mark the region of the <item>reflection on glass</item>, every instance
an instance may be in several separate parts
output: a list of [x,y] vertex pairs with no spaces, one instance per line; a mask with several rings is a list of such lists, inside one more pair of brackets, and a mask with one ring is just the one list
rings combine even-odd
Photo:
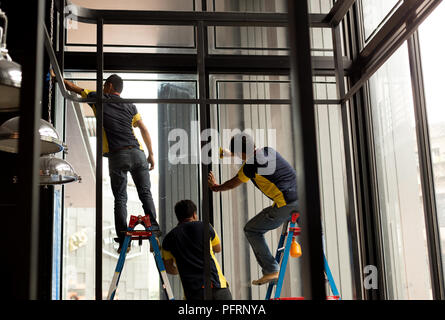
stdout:
[[437,30],[445,30],[445,6],[442,2],[438,7],[419,28],[423,73],[424,73],[425,95],[427,107],[431,148],[435,186],[437,211],[441,242],[442,257],[442,261],[445,261],[445,186],[444,182],[445,172],[445,119],[443,93],[444,84],[443,77],[445,73],[445,62],[442,55],[445,51],[445,45],[443,41],[437,41]]
[[233,27],[220,26],[216,27],[208,27],[209,37],[209,43],[210,53],[219,54],[229,54],[270,55],[287,55],[289,47],[288,48],[287,28],[281,27]]
[[[244,184],[233,190],[214,194],[213,201],[215,228],[222,239],[223,251],[223,257],[219,264],[223,267],[223,272],[229,284],[234,299],[252,299],[261,300],[265,298],[267,286],[252,286],[250,282],[263,276],[262,271],[246,238],[244,231],[245,224],[263,209],[269,206],[273,203],[259,191],[250,182]],[[254,138],[257,148],[268,146],[277,150],[291,165],[295,167],[295,158],[292,138],[285,139],[281,137],[291,137],[292,130],[291,109],[290,105],[214,105],[212,109],[212,127],[218,130],[218,145],[228,149],[233,130],[248,130]],[[301,296],[300,259],[293,259],[289,261],[287,272],[288,280],[284,282],[282,296]],[[241,167],[241,162],[230,159],[223,159],[219,161],[213,161],[212,169],[218,182],[218,184],[233,178]],[[272,253],[275,254],[280,236],[281,228],[276,229],[265,234],[266,241]],[[246,91],[244,98],[257,98]],[[226,98],[221,92],[222,98]]]
[[365,39],[368,40],[375,31],[386,21],[387,17],[391,15],[398,5],[399,5],[403,2],[400,0],[361,0],[363,12],[363,22],[365,34]]
[[196,0],[183,0],[179,1],[175,0],[165,0],[161,1],[157,0],[128,0],[124,1],[118,0],[72,0],[71,2],[75,4],[83,7],[92,9],[113,10],[169,10],[188,11],[195,10],[196,2],[201,2]]
[[222,75],[215,76],[211,75],[211,98],[224,99],[290,99],[290,82],[287,76],[252,76]]
[[[104,52],[144,52],[148,53],[155,52],[164,52],[168,53],[179,52],[196,52],[196,48],[194,30],[193,26],[164,26],[122,25],[110,25],[108,24],[104,26]],[[96,25],[79,22],[76,22],[75,26],[68,27],[67,38],[67,46],[68,51],[87,51],[96,52]]]
[[228,12],[232,11],[237,12],[256,12],[283,13],[287,12],[287,4],[286,0],[223,0],[207,0],[207,5],[210,11],[217,11],[219,12],[224,11]]
[[[347,218],[348,214],[347,202],[349,197],[354,196],[348,194],[345,176],[346,169],[341,109],[340,105],[316,105],[315,112],[318,153],[318,162],[320,185],[320,193],[322,217],[323,239],[323,245],[328,263],[337,287],[343,300],[355,299],[352,281],[352,263],[358,264],[358,261],[352,261],[351,254],[350,237]],[[315,76],[314,81],[314,99],[337,99],[336,77],[327,77]],[[328,284],[326,288],[327,295],[333,295]],[[350,208],[349,216],[354,210]]]
[[[327,241],[327,257],[337,285],[344,299],[353,299],[352,293],[349,240],[346,218],[345,191],[343,178],[344,162],[340,110],[339,106],[330,106],[331,110],[324,106],[317,106],[317,121],[320,155],[323,171],[322,179],[325,228],[325,234]],[[221,263],[225,275],[230,284],[232,293],[235,299],[264,299],[267,288],[251,286],[249,282],[263,275],[246,239],[243,229],[248,220],[270,204],[270,200],[257,191],[253,185],[247,183],[232,191],[214,194],[213,202],[215,227],[222,238],[224,253]],[[292,136],[292,108],[288,105],[213,105],[212,110],[212,127],[218,130],[218,145],[227,148],[234,130],[251,130],[258,146],[273,146],[295,167],[295,154]],[[289,78],[282,76],[211,75],[211,91],[212,97],[224,99],[234,98],[241,99],[288,99],[290,95],[289,88]],[[301,278],[299,260],[291,259],[288,265],[289,280],[285,281],[282,296],[301,296]],[[237,173],[242,163],[223,160],[213,162],[213,170],[219,183],[231,178]],[[317,77],[315,85],[317,89],[316,99],[336,97],[335,79],[331,77]],[[277,248],[281,228],[266,234],[266,240],[273,253]]]
[[405,43],[369,81],[376,160],[377,179],[384,253],[385,273],[388,289],[389,299],[431,299],[432,295],[429,268],[425,223],[419,174],[419,161],[417,153],[417,143],[409,63],[407,48]]

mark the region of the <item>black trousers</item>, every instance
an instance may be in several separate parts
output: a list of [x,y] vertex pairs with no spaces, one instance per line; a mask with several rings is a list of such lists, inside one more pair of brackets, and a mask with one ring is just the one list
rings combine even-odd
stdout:
[[[232,300],[232,296],[230,291],[229,288],[211,288],[212,292],[211,296],[211,300]],[[186,298],[186,300],[204,300],[204,288],[201,288],[197,290],[188,290],[185,292]]]
[[159,230],[159,226],[156,220],[156,211],[151,192],[151,186],[148,162],[143,151],[137,148],[126,149],[111,153],[109,156],[109,173],[111,182],[111,186],[114,197],[114,212],[116,233],[119,239],[119,242],[123,242],[125,236],[124,232],[127,231],[127,173],[130,172],[136,187],[145,215],[149,215],[153,230]]

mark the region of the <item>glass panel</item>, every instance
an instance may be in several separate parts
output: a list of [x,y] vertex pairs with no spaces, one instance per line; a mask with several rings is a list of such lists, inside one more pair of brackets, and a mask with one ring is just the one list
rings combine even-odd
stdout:
[[[272,205],[272,201],[266,197],[249,182],[233,190],[219,193],[214,193],[213,200],[215,227],[217,231],[223,237],[223,255],[221,263],[224,269],[223,271],[230,285],[231,291],[234,299],[261,300],[265,298],[267,286],[252,286],[250,282],[263,276],[262,271],[246,238],[244,228],[247,222],[265,208]],[[227,149],[232,135],[238,130],[250,132],[254,138],[257,147],[269,146],[277,150],[291,165],[295,167],[295,158],[292,138],[284,139],[280,137],[290,137],[292,131],[291,106],[287,105],[213,105],[212,110],[212,127],[218,130],[218,145]],[[287,273],[288,278],[283,285],[282,297],[290,297],[301,296],[300,259],[291,259],[288,264]],[[219,184],[234,177],[241,166],[239,159],[224,159],[217,161],[213,161],[212,169]],[[266,241],[273,255],[275,254],[280,236],[281,226],[274,230],[265,234]],[[244,90],[244,99],[256,98],[256,94],[250,95],[248,90]],[[224,91],[220,91],[220,98],[227,98]]]
[[75,4],[83,7],[92,9],[115,10],[166,10],[189,11],[195,10],[195,2],[198,2],[200,5],[200,1],[192,0],[165,0],[161,1],[157,0],[128,0],[124,1],[116,0],[72,0],[71,2]]
[[435,187],[438,221],[440,230],[442,257],[442,261],[445,261],[445,186],[444,182],[445,172],[445,118],[443,94],[443,76],[445,73],[445,62],[443,58],[443,52],[445,52],[445,45],[443,41],[437,41],[437,30],[445,30],[445,6],[442,2],[420,27],[419,32],[423,71],[424,75],[425,95],[427,106],[429,128],[433,167]]
[[[350,239],[347,216],[348,217],[347,207],[348,193],[345,175],[345,155],[343,141],[343,136],[341,112],[341,106],[335,105],[317,105],[315,109],[317,132],[319,163],[320,192],[322,216],[323,238],[323,244],[327,261],[336,285],[342,299],[347,300],[353,299],[354,295],[352,283],[353,279],[351,263],[358,263],[358,261],[352,261],[350,243]],[[327,284],[326,291],[328,295],[334,295],[331,289]]]
[[[351,263],[359,264],[359,261],[352,261],[351,250],[351,245],[359,245],[351,243],[350,229],[348,225],[348,216],[354,213],[353,207],[348,209],[348,197],[353,196],[348,194],[346,175],[346,169],[341,107],[340,105],[315,105],[315,115],[317,132],[318,158],[323,235],[323,244],[327,261],[337,287],[343,300],[354,299],[352,267]],[[314,76],[314,99],[337,99],[337,89],[335,77]],[[326,291],[328,295],[333,295],[331,288],[327,284]]]
[[287,12],[287,5],[285,0],[207,0],[207,5],[210,11],[223,11],[246,12],[275,12],[282,13]]
[[[63,299],[94,299],[95,249],[95,204],[94,200],[95,186],[96,121],[89,105],[67,102],[66,140],[71,152],[67,155],[67,159],[76,169],[82,177],[82,183],[67,185],[65,191],[64,260]],[[171,194],[182,195],[171,190],[172,186],[179,187],[180,178],[185,176],[179,174],[178,166],[166,166],[168,155],[160,136],[169,136],[163,131],[181,127],[180,123],[170,124],[171,116],[180,114],[179,110],[172,110],[171,106],[160,105],[138,104],[137,108],[150,133],[156,163],[154,171],[150,171],[151,189],[160,225],[164,233],[172,228],[171,215],[171,207],[166,207],[166,203],[176,200]],[[153,256],[149,252],[149,243],[145,240],[140,248],[136,242],[132,242],[132,250],[127,256],[126,263],[119,284],[115,299],[128,300],[150,299],[157,300],[161,297],[159,276]],[[124,89],[121,97],[128,98],[189,98],[196,98],[196,76],[137,74],[119,74],[124,80]],[[116,265],[118,257],[116,250],[118,246],[114,239],[116,235],[114,224],[114,201],[108,173],[108,158],[103,157],[103,295],[106,296]],[[132,176],[128,175],[127,191],[128,195],[127,208],[128,216],[144,214]],[[73,73],[66,75],[68,79],[74,80],[80,87],[95,90],[96,84],[91,73]],[[194,201],[199,202],[196,198],[198,193],[197,175],[185,179],[189,186],[183,189],[195,195]],[[187,107],[192,118],[196,120],[196,106],[181,106],[182,118],[187,126],[191,121],[184,121]],[[171,279],[175,295],[183,296],[178,277]],[[160,176],[169,177],[175,181],[171,183],[165,182]],[[138,140],[143,143],[139,130],[134,130]],[[166,118],[164,110],[170,110],[170,115]],[[195,171],[199,168],[194,164]],[[104,74],[105,79],[110,75]],[[166,191],[169,195],[167,202]]]
[[[130,25],[104,25],[104,52],[131,52],[154,53],[159,52],[174,53],[178,53],[182,52],[187,53],[196,52],[196,48],[194,30],[193,26],[152,26]],[[67,51],[96,51],[96,25],[77,22],[68,25],[67,40]]]
[[[322,169],[321,181],[323,198],[323,210],[327,258],[336,283],[344,299],[353,299],[350,251],[346,209],[346,195],[345,182],[343,178],[345,166],[340,106],[317,106],[317,122],[319,141],[320,162]],[[264,208],[271,205],[271,201],[265,197],[252,184],[248,183],[234,190],[217,194],[213,197],[215,226],[218,232],[223,235],[224,252],[221,263],[224,267],[224,273],[230,284],[234,299],[265,299],[266,287],[251,286],[249,282],[262,276],[262,272],[246,239],[243,229],[246,223]],[[292,121],[292,108],[288,105],[245,105],[211,105],[212,117],[212,127],[218,130],[218,145],[227,148],[232,134],[238,130],[251,132],[256,140],[257,146],[272,146],[295,168],[294,144],[291,136],[293,128]],[[284,76],[211,75],[211,93],[213,97],[223,99],[289,99],[290,95],[289,78]],[[300,260],[290,259],[288,267],[288,281],[285,281],[282,296],[301,296]],[[213,170],[218,182],[223,182],[233,177],[239,170],[242,162],[224,159],[213,161]],[[316,92],[315,99],[331,99],[336,97],[335,77],[314,77]],[[266,241],[273,254],[277,248],[281,227],[265,234]]]
[[251,76],[229,75],[213,75],[210,77],[211,89],[211,98],[222,99],[248,99],[247,96],[251,99],[290,99],[290,83],[287,76]]
[[[287,0],[207,0],[207,5],[211,10],[216,11],[227,11],[250,12],[266,12],[287,13]],[[310,13],[328,13],[332,7],[334,0],[308,0],[308,7]]]
[[331,0],[308,0],[308,5],[309,13],[318,14],[325,14],[329,13],[335,1]]
[[287,55],[288,53],[287,28],[281,27],[208,27],[209,41],[209,52],[215,54],[241,54],[260,55],[264,54],[275,55]]
[[363,19],[363,23],[366,41],[370,40],[369,39],[380,27],[392,14],[403,1],[399,0],[362,0]]
[[[209,54],[230,54],[253,55],[289,55],[289,47],[287,33],[287,28],[281,27],[208,27],[209,43]],[[327,28],[310,28],[310,35],[312,55],[317,56],[333,56],[332,31]]]
[[405,43],[369,81],[371,100],[372,119],[376,157],[376,164],[380,211],[384,251],[385,272],[388,289],[389,299],[431,299],[432,295],[429,270],[429,266],[425,223],[419,174],[419,161],[417,151],[417,143],[409,63],[407,48]]

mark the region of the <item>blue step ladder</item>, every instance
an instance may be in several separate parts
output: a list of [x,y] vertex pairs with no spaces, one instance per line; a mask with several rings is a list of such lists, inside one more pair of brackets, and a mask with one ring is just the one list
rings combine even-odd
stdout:
[[[303,298],[280,298],[285,274],[290,252],[292,241],[292,239],[300,234],[301,229],[295,226],[300,213],[293,212],[290,222],[288,221],[283,224],[282,232],[280,238],[275,258],[278,264],[281,263],[278,280],[275,282],[269,282],[265,300],[270,300],[274,286],[276,286],[274,300],[303,300]],[[325,275],[330,285],[333,296],[328,296],[326,300],[341,300],[340,295],[334,280],[326,258],[323,251]]]
[[[128,248],[132,240],[139,240],[139,245],[142,245],[142,240],[149,240],[162,283],[163,288],[166,294],[168,300],[174,300],[173,293],[169,282],[164,264],[161,256],[159,242],[155,235],[153,235],[149,216],[142,216],[131,216],[130,220],[124,241],[122,245],[120,254],[115,271],[108,293],[107,300],[113,300],[116,293],[121,273],[123,269]],[[140,224],[144,226],[146,230],[134,230],[135,227]]]

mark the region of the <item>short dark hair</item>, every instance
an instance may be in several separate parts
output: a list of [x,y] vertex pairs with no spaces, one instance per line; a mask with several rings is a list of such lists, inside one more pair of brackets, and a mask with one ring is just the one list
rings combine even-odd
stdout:
[[230,149],[231,153],[241,153],[241,152],[249,155],[250,154],[254,152],[255,148],[254,140],[253,139],[249,134],[243,133],[238,133],[231,138],[230,145]]
[[193,215],[197,210],[197,208],[194,202],[190,200],[182,200],[178,202],[177,202],[174,208],[176,216],[179,222],[181,222],[193,216]]
[[115,74],[113,74],[107,78],[105,83],[111,83],[113,87],[116,92],[121,93],[123,89],[123,81],[121,77]]

